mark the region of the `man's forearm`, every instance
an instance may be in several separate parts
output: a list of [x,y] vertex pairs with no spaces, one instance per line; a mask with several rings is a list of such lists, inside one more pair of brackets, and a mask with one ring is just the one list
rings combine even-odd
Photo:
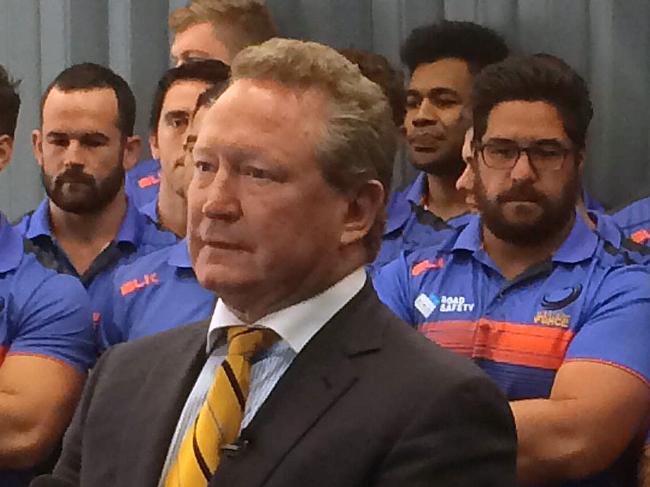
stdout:
[[27,413],[28,408],[33,408],[33,405],[26,405],[17,394],[0,391],[0,469],[12,469],[29,468],[38,462],[48,450],[39,445],[37,428],[39,424],[33,419],[35,415]]
[[623,440],[619,440],[620,445],[598,434],[605,428],[597,424],[598,418],[578,400],[570,399],[563,400],[537,399],[533,400],[515,401],[510,403],[516,423],[518,439],[518,458],[517,465],[519,481],[524,484],[539,484],[587,477],[605,469],[615,461],[625,448],[627,443]]

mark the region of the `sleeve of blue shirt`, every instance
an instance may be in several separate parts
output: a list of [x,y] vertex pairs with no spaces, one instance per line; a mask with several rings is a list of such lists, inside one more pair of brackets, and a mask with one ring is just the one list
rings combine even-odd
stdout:
[[381,301],[399,317],[407,323],[415,327],[416,321],[413,315],[413,306],[411,302],[410,295],[409,265],[404,252],[402,252],[398,258],[380,268],[373,276],[373,285]]
[[626,369],[650,384],[650,272],[641,266],[631,265],[612,269],[604,278],[596,292],[593,301],[593,308],[589,310],[590,315],[571,343],[566,356],[566,360],[591,360],[610,364]]
[[[91,307],[87,293],[79,281],[73,277],[65,275],[52,273],[43,280],[39,286],[22,300],[15,299],[15,308],[10,319],[14,323],[15,335],[10,345],[8,354],[24,354],[46,356],[65,362],[85,374],[94,363],[96,354],[92,325]],[[25,287],[30,287],[25,283]]]

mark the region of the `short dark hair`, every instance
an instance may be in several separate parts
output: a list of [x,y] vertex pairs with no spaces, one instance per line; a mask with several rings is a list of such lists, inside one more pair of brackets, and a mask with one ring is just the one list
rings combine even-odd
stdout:
[[457,58],[466,62],[471,72],[475,74],[488,65],[505,59],[509,54],[509,50],[503,38],[493,30],[472,22],[462,21],[442,21],[442,22],[421,27],[414,30],[410,34],[401,49],[401,58],[412,74],[419,65],[431,63],[446,58]]
[[11,79],[10,75],[2,65],[0,65],[0,135],[8,135],[14,139],[20,105],[20,98],[17,90],[19,83]]
[[230,70],[229,66],[218,60],[202,60],[198,61],[193,61],[167,70],[159,81],[154,95],[149,122],[149,128],[152,133],[156,132],[167,93],[173,84],[179,81],[200,81],[212,85],[222,84],[228,81],[230,74]]
[[385,57],[375,53],[351,48],[339,49],[339,52],[349,60],[358,66],[364,76],[379,85],[382,90],[388,99],[392,110],[394,123],[398,127],[403,124],[406,111],[406,92],[404,88],[404,76],[401,70],[395,69]]
[[229,85],[227,81],[215,85],[207,89],[199,95],[193,113],[194,116],[200,109],[205,108],[210,108],[223,93],[225,92]]
[[43,109],[47,98],[53,87],[64,92],[79,91],[85,91],[108,88],[113,90],[117,99],[118,119],[118,128],[125,137],[133,136],[136,113],[136,103],[134,95],[128,83],[120,76],[107,67],[94,63],[87,62],[76,64],[62,71],[48,86],[41,99],[41,124],[43,120]]
[[528,56],[513,57],[484,69],[475,80],[473,88],[473,105],[474,141],[480,141],[486,131],[488,118],[491,111],[497,104],[508,101],[542,101],[553,105],[559,112],[567,135],[578,149],[584,149],[586,142],[586,134],[593,115],[593,109],[587,84],[579,74],[561,59],[548,54],[537,54]]

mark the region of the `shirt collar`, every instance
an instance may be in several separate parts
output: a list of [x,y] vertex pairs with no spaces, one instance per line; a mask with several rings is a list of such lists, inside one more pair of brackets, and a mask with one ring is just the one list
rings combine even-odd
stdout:
[[[296,304],[265,316],[257,322],[256,326],[272,329],[298,354],[314,335],[348,302],[361,290],[367,278],[364,268],[359,268],[331,287],[318,295]],[[220,298],[213,313],[208,333],[208,353],[212,348],[213,344],[223,336],[223,329],[230,326],[245,325],[227,306]]]
[[[142,230],[144,223],[145,216],[140,213],[130,200],[127,203],[127,210],[115,240],[117,242],[127,242],[136,246],[140,243]],[[50,224],[49,199],[45,198],[39,205],[30,218],[25,234],[26,238],[31,239],[43,235],[52,238],[52,233]]]
[[568,236],[560,247],[555,253],[552,260],[559,263],[567,263],[571,264],[580,262],[591,257],[597,247],[599,238],[597,234],[589,228],[583,218],[576,214],[574,224]]
[[159,224],[158,205],[158,194],[157,192],[152,200],[146,203],[139,208],[139,210],[142,214],[146,216],[155,224]]
[[0,272],[4,273],[15,269],[20,264],[24,251],[23,238],[10,224],[4,215],[0,213]]
[[[425,195],[428,190],[428,184],[425,172],[420,172],[414,181],[403,192],[395,193],[392,200],[388,205],[388,217],[383,235],[386,235],[402,227],[413,213],[415,206],[422,206],[422,202]],[[445,221],[448,226],[454,228],[458,228],[466,224],[473,213],[469,211]]]
[[604,240],[612,245],[617,249],[621,247],[623,237],[622,232],[614,221],[613,217],[607,214],[596,211],[589,211],[589,217],[596,225],[596,233]]
[[168,263],[173,266],[178,268],[191,269],[192,267],[191,259],[189,253],[188,244],[187,239],[182,239],[172,246],[169,254]]
[[479,250],[482,246],[481,220],[479,215],[475,214],[470,218],[466,226],[460,232],[451,250],[468,250],[472,252]]
[[46,197],[38,206],[29,219],[25,234],[26,238],[31,239],[40,236],[45,236],[52,237],[49,219],[49,201]]
[[[595,232],[591,231],[584,220],[581,216],[576,215],[574,224],[568,236],[553,256],[553,262],[562,263],[577,263],[592,256],[598,244],[598,237]],[[474,252],[478,250],[482,247],[481,221],[479,216],[470,220],[466,227],[462,230],[453,246],[453,250],[468,250]]]

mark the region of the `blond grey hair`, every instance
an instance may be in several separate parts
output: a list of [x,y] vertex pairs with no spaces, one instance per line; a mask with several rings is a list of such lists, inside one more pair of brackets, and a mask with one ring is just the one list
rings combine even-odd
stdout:
[[[363,76],[358,67],[332,48],[313,42],[284,39],[272,39],[258,46],[246,48],[236,56],[232,64],[232,79],[272,80],[297,90],[318,89],[326,94],[328,101],[328,114],[325,126],[325,134],[316,148],[316,156],[326,181],[333,187],[345,193],[355,190],[368,181],[377,180],[383,185],[386,195],[390,187],[393,163],[397,144],[397,132],[388,100],[379,86]],[[385,220],[385,210],[383,209],[365,240],[369,259],[374,259],[379,248]]]
[[194,25],[206,22],[210,23],[226,46],[231,56],[235,56],[238,52],[248,46],[261,43],[277,35],[276,27],[264,2],[259,0],[192,0],[184,7],[177,9],[169,16],[169,28],[174,34],[182,32]]

